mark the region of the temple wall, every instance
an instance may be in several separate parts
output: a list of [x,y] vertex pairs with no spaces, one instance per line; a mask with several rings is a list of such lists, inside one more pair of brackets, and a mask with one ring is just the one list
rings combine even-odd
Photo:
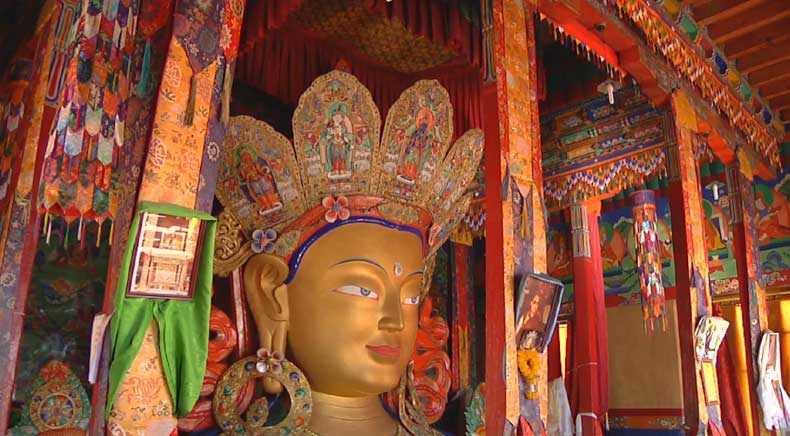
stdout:
[[607,314],[609,341],[609,394],[610,408],[609,417],[611,429],[620,430],[672,430],[680,427],[681,411],[683,407],[679,341],[677,331],[677,318],[675,301],[670,299],[667,303],[667,330],[663,332],[658,330],[649,335],[644,331],[641,306],[636,304],[619,305],[607,308]]

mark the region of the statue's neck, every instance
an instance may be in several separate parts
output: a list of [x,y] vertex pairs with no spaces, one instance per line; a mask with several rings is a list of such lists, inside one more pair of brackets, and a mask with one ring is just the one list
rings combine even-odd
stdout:
[[377,436],[388,436],[395,435],[399,424],[385,410],[378,396],[354,397],[343,397],[312,391],[313,410],[308,427],[313,432],[321,436],[349,435],[354,434]]

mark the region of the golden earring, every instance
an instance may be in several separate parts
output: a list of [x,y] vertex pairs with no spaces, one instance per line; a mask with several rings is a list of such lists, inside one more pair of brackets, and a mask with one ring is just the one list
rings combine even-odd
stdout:
[[[280,352],[270,352],[265,349],[260,349],[256,356],[251,356],[236,362],[223,374],[218,383],[213,402],[213,409],[219,425],[223,431],[222,435],[250,434],[268,436],[287,434],[294,436],[301,434],[307,427],[313,408],[311,391],[308,380],[297,366],[284,358]],[[291,406],[286,418],[277,424],[265,427],[269,412],[268,401],[264,396],[256,400],[248,408],[245,419],[241,418],[240,397],[247,384],[252,380],[264,377],[274,379],[284,387],[291,399]]]

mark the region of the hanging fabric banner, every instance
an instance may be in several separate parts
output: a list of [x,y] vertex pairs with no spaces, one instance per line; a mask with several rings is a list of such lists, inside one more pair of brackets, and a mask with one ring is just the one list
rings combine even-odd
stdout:
[[64,216],[69,223],[78,219],[94,220],[100,223],[115,216],[118,201],[109,193],[117,177],[116,168],[123,143],[129,87],[128,77],[139,8],[137,0],[85,0],[82,4],[80,15],[72,30],[75,34],[70,49],[71,54],[57,112],[47,147],[38,202],[41,213]]
[[666,310],[665,295],[662,277],[662,268],[660,252],[661,247],[658,233],[656,212],[655,193],[651,190],[639,190],[631,194],[634,234],[635,238],[634,255],[636,259],[641,295],[644,322],[647,332],[653,332],[656,323],[660,323],[663,332],[666,328]]

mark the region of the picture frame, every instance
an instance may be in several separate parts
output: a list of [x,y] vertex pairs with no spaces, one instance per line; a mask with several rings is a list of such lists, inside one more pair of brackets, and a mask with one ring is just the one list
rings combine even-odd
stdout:
[[545,274],[528,273],[522,279],[517,290],[516,301],[515,328],[517,344],[521,348],[529,348],[536,349],[541,353],[545,351],[556,328],[564,287],[563,283]]
[[205,222],[198,218],[175,216],[158,213],[144,212],[140,217],[126,292],[126,297],[135,297],[183,300],[192,300],[198,272],[205,226]]

